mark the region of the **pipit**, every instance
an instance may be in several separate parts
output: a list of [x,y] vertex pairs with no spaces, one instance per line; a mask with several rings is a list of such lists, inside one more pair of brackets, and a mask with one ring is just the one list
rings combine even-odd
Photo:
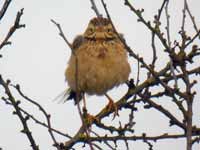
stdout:
[[114,30],[109,20],[105,18],[93,18],[89,23],[87,28],[84,34],[77,36],[74,40],[72,45],[73,49],[73,52],[71,56],[67,67],[65,73],[66,80],[68,84],[72,90],[71,95],[75,96],[75,91],[78,91],[83,94],[86,93],[89,95],[104,95],[108,98],[109,102],[108,107],[109,105],[110,110],[114,103],[111,98],[106,94],[108,90],[112,89],[114,87],[126,82],[128,79],[130,72],[130,66],[127,60],[127,53],[125,48],[118,35]]

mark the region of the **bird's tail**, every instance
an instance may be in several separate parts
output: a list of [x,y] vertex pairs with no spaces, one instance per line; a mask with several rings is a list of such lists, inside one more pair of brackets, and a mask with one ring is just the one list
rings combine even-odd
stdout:
[[[77,96],[77,93],[70,88],[69,88],[65,90],[57,96],[55,97],[53,101],[58,101],[58,103],[64,103],[69,100],[74,100],[75,106],[82,98],[82,93]],[[76,100],[77,99],[79,100]]]

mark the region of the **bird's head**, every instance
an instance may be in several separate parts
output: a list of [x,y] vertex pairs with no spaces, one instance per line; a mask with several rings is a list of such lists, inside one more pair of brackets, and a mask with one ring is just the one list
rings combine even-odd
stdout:
[[89,23],[87,28],[84,34],[84,37],[88,39],[98,40],[102,40],[111,39],[117,38],[117,34],[114,31],[112,25],[108,19],[106,18],[93,18]]

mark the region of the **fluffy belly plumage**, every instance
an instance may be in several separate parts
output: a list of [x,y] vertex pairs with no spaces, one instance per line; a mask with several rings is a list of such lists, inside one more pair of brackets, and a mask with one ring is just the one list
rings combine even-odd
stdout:
[[[107,42],[107,41],[100,42],[92,41],[88,41],[83,44],[75,51],[75,55],[72,54],[67,68],[65,72],[66,80],[71,88],[76,92],[76,84],[78,85],[78,89],[80,92],[84,92],[91,95],[95,94],[96,95],[101,95],[106,93],[110,89],[123,83],[127,81],[130,71],[130,67],[127,58],[126,51],[123,46],[119,41],[111,41]],[[78,67],[78,71],[76,76],[76,66]],[[75,57],[77,57],[77,66],[76,63]],[[75,81],[78,80],[78,82]]]

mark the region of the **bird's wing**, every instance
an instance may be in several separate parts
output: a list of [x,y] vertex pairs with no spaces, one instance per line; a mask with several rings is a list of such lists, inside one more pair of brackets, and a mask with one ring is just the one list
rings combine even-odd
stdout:
[[75,50],[79,48],[81,46],[85,39],[82,35],[78,35],[78,37],[77,35],[73,41],[72,46],[73,50]]

